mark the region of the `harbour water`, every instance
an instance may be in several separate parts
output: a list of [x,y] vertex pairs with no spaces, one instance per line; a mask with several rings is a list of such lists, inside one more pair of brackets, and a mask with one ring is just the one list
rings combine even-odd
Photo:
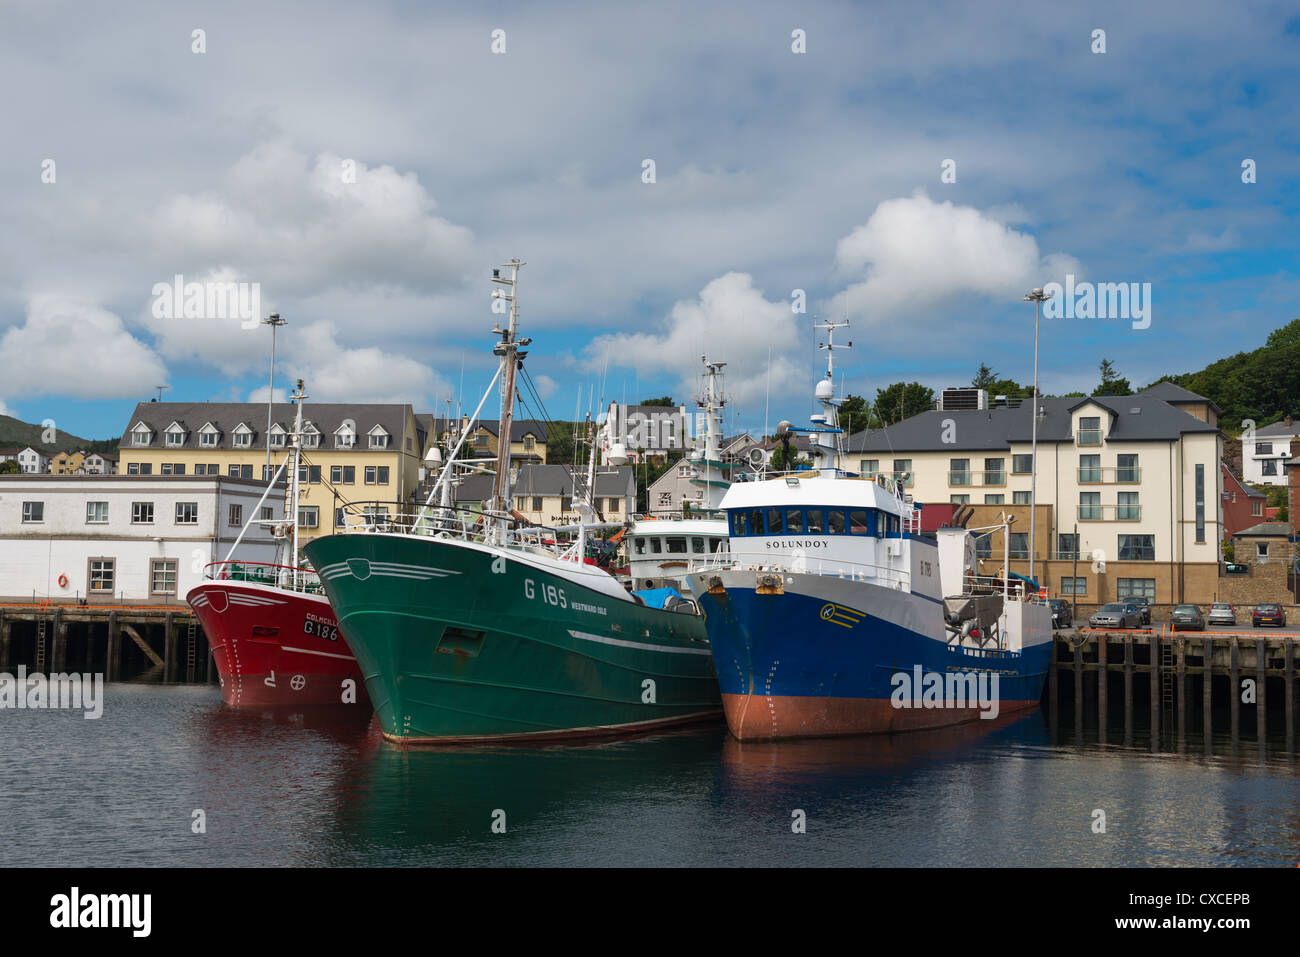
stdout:
[[[1300,861],[1300,800],[1295,757],[1280,736],[1257,742],[1247,721],[1237,742],[1216,729],[1207,748],[1200,731],[1153,742],[1140,720],[1126,739],[1122,719],[1100,740],[1093,716],[1078,731],[1068,712],[1054,729],[1045,711],[942,731],[878,738],[738,744],[721,725],[583,746],[405,751],[384,742],[369,717],[297,712],[235,711],[223,705],[216,687],[109,684],[102,719],[86,721],[78,711],[6,711],[0,714],[7,744],[0,756],[0,819],[9,838],[0,847],[0,865],[151,866],[547,866],[840,866],[1287,866]],[[1096,833],[1097,810],[1105,813],[1105,833]],[[193,833],[200,809],[206,832]]]

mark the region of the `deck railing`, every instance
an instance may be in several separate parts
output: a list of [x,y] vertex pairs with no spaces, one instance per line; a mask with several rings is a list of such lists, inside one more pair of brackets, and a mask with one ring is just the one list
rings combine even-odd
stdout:
[[229,560],[209,563],[204,568],[203,577],[208,580],[246,582],[271,586],[311,594],[323,594],[323,588],[315,571],[307,566],[295,567],[268,563]]

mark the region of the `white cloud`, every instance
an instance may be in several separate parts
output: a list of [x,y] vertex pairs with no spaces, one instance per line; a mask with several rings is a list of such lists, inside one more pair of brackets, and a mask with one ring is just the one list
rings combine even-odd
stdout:
[[119,316],[87,301],[56,295],[37,295],[30,301],[24,324],[8,328],[0,338],[0,352],[5,358],[5,372],[0,378],[0,387],[10,399],[20,395],[55,394],[89,399],[130,397],[147,394],[154,385],[167,382],[167,371],[157,353],[129,334]]
[[[411,403],[420,411],[431,408],[435,395],[450,393],[448,385],[434,370],[408,356],[384,351],[377,347],[346,348],[338,342],[333,322],[321,321],[301,328],[297,337],[297,350],[285,357],[282,366],[291,378],[304,378],[307,395],[319,402]],[[264,388],[260,398],[266,400]]]
[[436,203],[413,172],[399,173],[391,164],[371,168],[360,160],[322,151],[313,161],[281,140],[262,144],[231,166],[222,189],[196,194],[176,194],[162,203],[146,221],[147,234],[153,236],[160,260],[176,263],[175,269],[208,270],[230,267],[245,281],[262,282],[267,294],[310,294],[328,287],[392,285],[427,290],[462,281],[476,263],[473,232],[434,214]]
[[[677,374],[682,391],[693,394],[702,369],[701,356],[727,363],[727,392],[739,400],[762,394],[768,383],[769,370],[772,390],[778,394],[797,383],[812,381],[814,371],[790,360],[789,355],[797,350],[799,316],[793,313],[789,301],[768,301],[747,273],[730,272],[707,283],[697,299],[675,302],[660,333],[619,333],[599,337],[584,350],[590,368],[603,369],[605,365],[634,367],[640,372],[666,371]],[[768,370],[769,346],[772,366]]]
[[[1059,254],[1041,256],[1035,237],[1010,228],[1005,221],[972,207],[932,201],[921,189],[909,197],[880,202],[868,220],[837,243],[836,266],[842,274],[866,276],[838,294],[831,300],[830,315],[862,316],[870,323],[888,323],[902,316],[915,316],[927,308],[955,297],[977,295],[1013,301],[1029,289],[1072,271],[1078,278],[1083,270],[1073,258]],[[1018,219],[1016,210],[1002,209],[1001,214]]]
[[[252,403],[263,403],[267,401],[269,382],[267,384],[252,390],[248,395],[246,401]],[[274,390],[274,397],[273,401],[277,403],[283,403],[288,401],[288,390],[277,386]]]

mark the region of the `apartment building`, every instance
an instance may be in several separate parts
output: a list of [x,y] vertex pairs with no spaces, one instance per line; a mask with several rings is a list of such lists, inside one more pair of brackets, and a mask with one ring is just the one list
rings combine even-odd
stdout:
[[[516,472],[513,483],[513,508],[522,518],[539,525],[554,526],[576,523],[579,517],[575,507],[575,471],[579,485],[587,479],[585,471],[562,464],[522,466]],[[631,466],[596,468],[594,493],[601,519],[614,522],[622,521],[630,517],[636,506],[635,472]],[[462,479],[453,494],[456,505],[462,507],[482,506],[491,498],[494,477],[485,475],[472,475]]]
[[84,473],[84,465],[87,454],[83,451],[65,451],[58,453],[51,457],[49,470],[51,474],[70,475]]
[[615,446],[622,447],[628,461],[638,462],[645,458],[681,455],[692,447],[692,436],[704,434],[703,412],[698,413],[698,421],[687,413],[685,405],[676,406],[625,405],[612,401],[607,408],[598,438],[601,451],[601,463],[607,463]]
[[1139,394],[1122,397],[1044,398],[1040,402],[1034,542],[1030,543],[1031,451],[1031,405],[927,411],[882,430],[860,433],[849,439],[849,463],[867,474],[885,473],[902,480],[915,502],[972,507],[969,529],[995,525],[1004,512],[1014,520],[1008,537],[1001,530],[980,538],[976,550],[986,572],[998,571],[1007,552],[1012,571],[1026,575],[1032,547],[1036,578],[1053,593],[1087,605],[1139,594],[1159,603],[1211,600],[1219,576],[1222,517],[1222,439],[1214,403],[1165,382]]
[[[425,436],[409,404],[332,404],[307,402],[303,406],[304,433],[300,479],[299,521],[302,540],[333,533],[344,526],[343,506],[370,502],[385,503],[389,508],[410,503],[418,485]],[[268,436],[266,404],[150,402],[136,406],[120,443],[119,473],[129,476],[177,477],[218,475],[266,482],[288,457],[288,436],[295,422],[296,405],[277,402],[271,410],[272,421]],[[269,445],[271,465],[266,466]]]
[[[48,598],[178,603],[201,581],[206,563],[223,560],[255,508],[260,518],[271,522],[283,518],[283,496],[272,496],[258,506],[265,486],[259,481],[216,476],[108,476],[0,475],[0,595],[12,598]],[[269,528],[254,524],[245,535],[235,556],[244,561],[275,562],[277,546]]]

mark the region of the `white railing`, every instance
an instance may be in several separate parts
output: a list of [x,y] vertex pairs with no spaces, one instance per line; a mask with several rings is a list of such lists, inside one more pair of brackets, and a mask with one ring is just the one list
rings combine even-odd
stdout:
[[775,556],[768,552],[745,553],[732,550],[729,554],[717,552],[712,561],[702,564],[700,571],[727,570],[790,572],[881,584],[892,588],[911,589],[910,570],[875,564],[828,557],[783,555]]

